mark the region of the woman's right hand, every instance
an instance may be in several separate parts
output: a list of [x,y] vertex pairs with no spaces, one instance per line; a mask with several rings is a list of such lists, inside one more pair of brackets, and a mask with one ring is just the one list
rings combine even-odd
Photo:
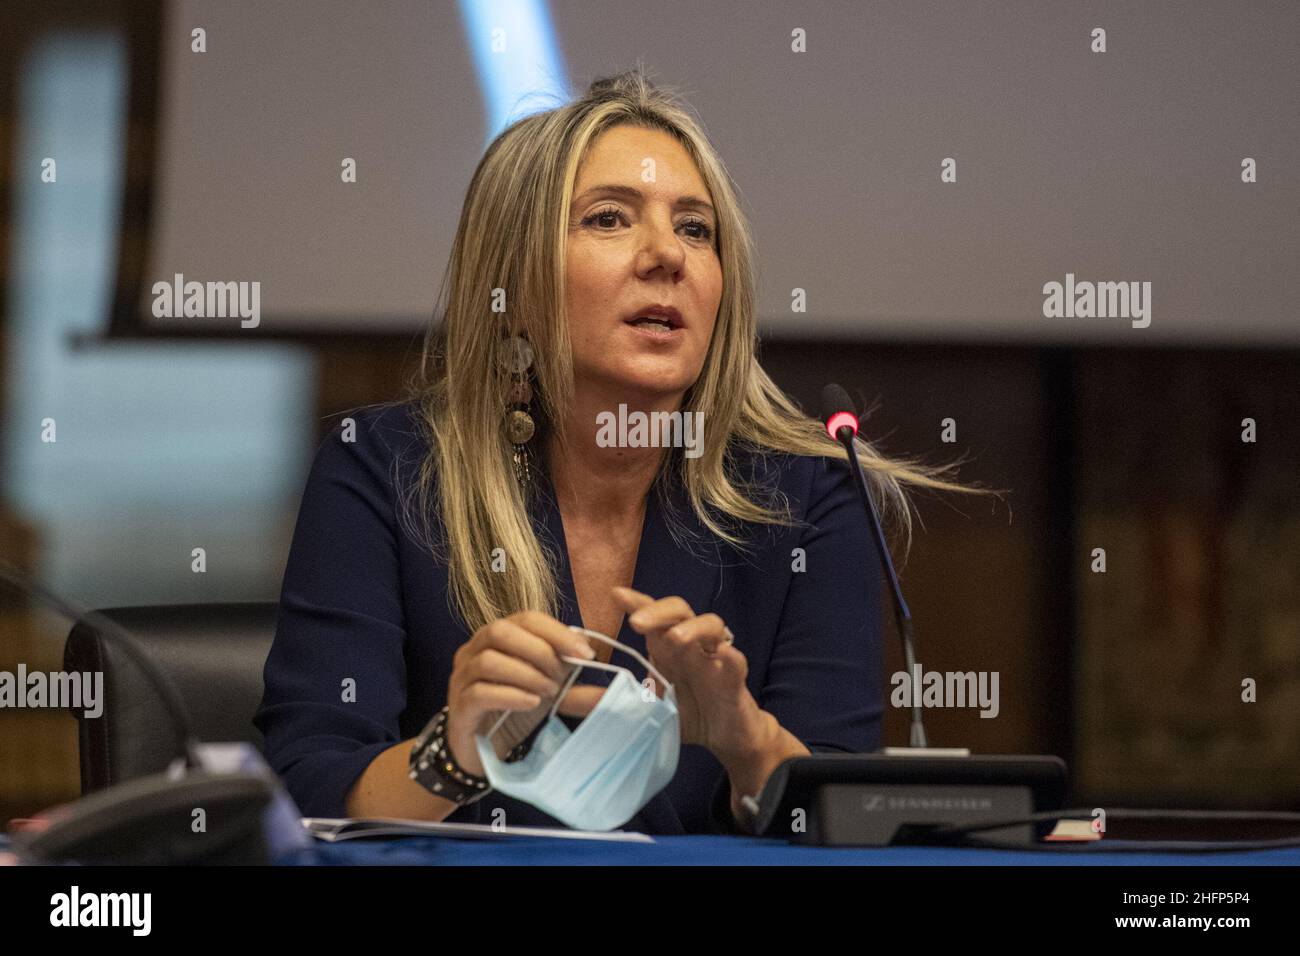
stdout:
[[[586,638],[549,615],[535,611],[523,611],[493,621],[480,628],[455,652],[448,690],[447,744],[454,760],[466,772],[482,777],[484,770],[473,739],[483,716],[491,711],[528,710],[538,706],[543,698],[557,694],[568,670],[560,655],[594,660],[595,654]],[[557,710],[570,716],[586,716],[603,694],[604,687],[573,685]]]

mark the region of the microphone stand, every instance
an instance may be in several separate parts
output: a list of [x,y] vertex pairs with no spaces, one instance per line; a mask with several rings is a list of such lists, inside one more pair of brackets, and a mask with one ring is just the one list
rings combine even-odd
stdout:
[[910,749],[928,748],[923,723],[919,689],[915,684],[917,665],[911,615],[902,592],[883,532],[877,508],[871,495],[860,462],[854,449],[855,429],[847,424],[836,429],[835,438],[845,447],[856,487],[870,518],[877,547],[889,582],[896,623],[902,644],[908,678],[913,681],[910,735]]
[[902,842],[941,843],[940,834],[956,825],[975,825],[996,819],[1026,822],[1013,830],[1012,843],[1029,846],[1051,829],[1024,820],[1036,811],[1053,810],[1063,805],[1067,767],[1055,756],[972,756],[967,748],[929,748],[923,725],[921,697],[911,615],[903,596],[875,504],[854,446],[859,423],[847,393],[838,385],[827,385],[822,394],[822,417],[828,433],[846,450],[854,482],[869,518],[877,551],[888,580],[899,634],[913,690],[909,748],[886,748],[878,753],[819,753],[787,759],[774,770],[757,799],[747,796],[743,802],[751,817],[748,822],[753,832],[824,846],[881,846]]

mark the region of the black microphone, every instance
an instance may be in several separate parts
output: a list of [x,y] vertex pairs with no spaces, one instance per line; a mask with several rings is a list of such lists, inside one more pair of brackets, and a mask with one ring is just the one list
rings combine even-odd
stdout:
[[178,755],[184,758],[186,769],[197,769],[202,766],[198,753],[198,741],[191,729],[191,723],[175,684],[161,671],[135,638],[125,629],[100,613],[82,608],[8,567],[0,564],[0,580],[6,581],[21,592],[36,596],[78,624],[85,624],[102,636],[112,638],[141,670],[159,694],[176,728],[180,743]]
[[[33,581],[11,565],[0,563],[0,580],[38,599],[123,649],[158,692],[176,730],[184,768],[178,776],[162,773],[132,779],[84,796],[73,803],[40,813],[42,828],[16,833],[13,846],[21,862],[38,864],[60,863],[146,865],[203,864],[265,865],[273,861],[266,813],[277,795],[275,786],[258,773],[209,769],[178,688],[131,633],[101,613],[82,608]],[[191,823],[195,807],[205,808],[211,826],[196,834]]]
[[[851,399],[839,385],[828,385],[822,392],[822,417],[829,434],[846,449],[851,472],[870,520],[880,561],[887,574],[898,628],[913,690],[910,748],[884,748],[878,753],[819,752],[786,759],[773,771],[757,796],[743,796],[741,805],[750,813],[744,827],[755,834],[826,846],[877,846],[913,842],[952,842],[961,827],[1003,821],[1015,845],[1032,845],[1051,831],[1051,823],[1026,816],[1063,807],[1068,769],[1059,757],[1034,755],[972,756],[967,748],[928,748],[921,716],[922,706],[911,619],[855,445],[859,422]],[[953,831],[954,821],[969,821]]]
[[[854,446],[859,426],[859,420],[852,401],[846,391],[837,384],[831,383],[824,387],[821,394],[821,416],[829,434],[846,448],[848,461],[860,496],[870,519],[878,555],[888,578],[897,627],[903,647],[908,679],[912,680],[917,671],[911,614],[904,598],[888,546],[882,528],[877,508],[871,494]],[[919,693],[913,693],[910,745],[916,748],[927,748]]]

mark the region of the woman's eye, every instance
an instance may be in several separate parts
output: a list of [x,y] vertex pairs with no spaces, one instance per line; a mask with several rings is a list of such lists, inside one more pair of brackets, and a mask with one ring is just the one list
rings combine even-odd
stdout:
[[685,228],[691,228],[698,229],[699,232],[691,235],[691,238],[703,240],[708,240],[712,238],[713,234],[713,230],[705,221],[697,219],[683,221],[682,226]]
[[621,213],[616,209],[611,208],[597,211],[585,218],[582,222],[583,225],[598,224],[604,228],[611,228],[617,224],[617,220],[621,219]]

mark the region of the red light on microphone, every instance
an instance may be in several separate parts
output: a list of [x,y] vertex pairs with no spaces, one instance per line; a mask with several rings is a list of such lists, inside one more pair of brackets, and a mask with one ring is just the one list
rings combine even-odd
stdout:
[[838,441],[838,431],[844,427],[848,426],[856,437],[858,430],[858,421],[857,416],[850,412],[840,411],[831,416],[827,422],[826,427],[829,435]]

